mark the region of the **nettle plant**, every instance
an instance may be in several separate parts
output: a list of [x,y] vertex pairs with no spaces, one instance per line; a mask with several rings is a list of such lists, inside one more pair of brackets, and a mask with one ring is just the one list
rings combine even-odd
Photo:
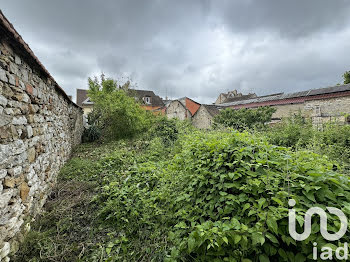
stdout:
[[[175,196],[172,209],[176,223],[169,235],[173,246],[166,261],[306,261],[312,259],[312,243],[317,242],[320,247],[327,244],[320,234],[319,218],[313,217],[312,235],[304,241],[296,242],[288,233],[288,200],[292,198],[296,201],[297,232],[303,232],[304,213],[311,207],[317,206],[324,209],[328,206],[340,208],[349,218],[350,214],[350,190],[348,177],[336,172],[337,167],[326,158],[308,151],[292,152],[285,148],[271,145],[262,138],[234,131],[225,133],[196,133],[189,136],[182,143],[182,151],[174,159],[174,170],[178,170],[177,174],[172,176],[173,187],[169,186]],[[328,232],[338,232],[340,222],[336,217],[328,216]],[[338,241],[327,245],[334,249],[343,242],[349,242],[349,234]]]

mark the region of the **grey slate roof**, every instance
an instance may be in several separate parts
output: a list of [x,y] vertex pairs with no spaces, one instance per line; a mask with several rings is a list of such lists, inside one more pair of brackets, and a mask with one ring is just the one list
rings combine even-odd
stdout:
[[258,103],[270,101],[274,101],[287,99],[294,98],[305,97],[309,97],[319,95],[336,93],[350,91],[350,84],[345,84],[347,85],[342,85],[330,87],[315,89],[292,93],[286,94],[283,93],[264,96],[258,97],[251,99],[246,100],[220,104],[220,106],[230,106],[246,104],[254,103]]
[[[129,89],[129,94],[133,95],[131,96],[136,96],[141,102],[143,97],[147,96],[151,97],[151,104],[149,105],[156,106],[164,106],[163,100],[158,96],[155,95],[153,91],[145,90],[141,90]],[[85,105],[93,105],[93,104],[87,96],[87,91],[89,90],[81,89],[77,89],[77,104],[80,106],[84,104]]]
[[220,110],[218,109],[221,108],[215,105],[202,105],[206,108],[210,115],[214,117],[215,116],[218,114],[219,114]]
[[156,106],[164,106],[163,100],[159,97],[160,96],[155,95],[153,91],[145,90],[143,90],[129,89],[129,92],[136,96],[141,102],[143,98],[144,97],[148,96],[151,97],[151,104],[149,105]]
[[87,98],[87,91],[89,90],[83,89],[76,89],[77,94],[76,97],[77,104],[78,106],[82,106],[82,104]]
[[167,106],[174,100],[168,100],[170,99],[166,100],[163,100],[164,105]]
[[[225,108],[220,105],[210,104],[211,105],[205,104],[201,104],[201,106],[205,107],[209,114],[213,117],[220,113],[220,110],[224,108]],[[195,114],[193,116],[197,114],[199,111],[198,109]]]

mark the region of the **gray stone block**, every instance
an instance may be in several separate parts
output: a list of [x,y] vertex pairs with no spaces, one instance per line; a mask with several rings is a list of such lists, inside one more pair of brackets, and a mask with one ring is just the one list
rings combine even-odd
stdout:
[[0,69],[0,80],[6,82],[8,82],[8,77],[7,79],[6,73],[1,67]]

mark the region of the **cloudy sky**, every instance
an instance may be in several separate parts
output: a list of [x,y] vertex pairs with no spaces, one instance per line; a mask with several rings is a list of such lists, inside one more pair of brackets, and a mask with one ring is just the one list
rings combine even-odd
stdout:
[[291,92],[334,85],[341,82],[343,72],[350,69],[350,1],[344,0],[239,0],[103,0],[61,0],[57,1],[37,0],[3,0],[0,8],[48,70],[69,95],[75,96],[76,88],[87,88],[87,78],[104,72],[105,75],[122,80],[130,77],[139,89],[154,90],[159,96],[175,98],[187,96],[203,103],[213,103],[220,92],[236,89],[244,93],[253,92],[262,95],[278,92]]

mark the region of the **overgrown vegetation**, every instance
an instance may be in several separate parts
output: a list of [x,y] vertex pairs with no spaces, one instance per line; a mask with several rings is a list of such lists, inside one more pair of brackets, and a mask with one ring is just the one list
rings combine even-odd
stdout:
[[310,120],[306,120],[299,114],[283,120],[282,122],[267,130],[262,134],[267,136],[270,143],[281,146],[290,147],[294,150],[308,149],[319,154],[328,156],[330,159],[335,160],[349,168],[350,164],[350,125],[344,125],[337,122],[330,122],[317,127],[313,126]]
[[102,74],[100,80],[96,78],[93,79],[89,78],[89,89],[88,94],[91,100],[94,104],[94,108],[89,119],[89,124],[102,132],[105,138],[113,139],[130,138],[150,128],[153,117],[151,113],[142,109],[134,97],[128,95],[129,82],[121,86],[114,80],[110,78],[106,78]]
[[[274,111],[269,109],[225,111],[218,123],[244,131],[229,128],[211,131],[198,131],[188,123],[144,114],[124,103],[131,102],[122,90],[115,88],[115,82],[104,82],[96,90],[96,101],[102,105],[90,116],[110,139],[81,145],[70,161],[61,171],[57,185],[45,207],[46,212],[37,219],[13,261],[165,261],[169,262],[204,261],[245,261],[308,261],[312,259],[313,242],[317,242],[319,248],[326,244],[320,233],[319,219],[314,218],[311,237],[302,242],[297,242],[290,237],[288,230],[288,199],[296,199],[297,231],[302,232],[304,214],[309,207],[316,206],[323,209],[327,206],[338,207],[350,218],[350,183],[345,168],[350,156],[350,126],[326,125],[320,130],[314,128],[311,123],[299,116],[295,116],[271,128],[265,125]],[[137,122],[136,127],[118,129],[117,118],[107,124],[108,117],[122,112],[135,112],[140,115],[125,122]],[[330,215],[328,231],[336,232],[340,223]],[[350,240],[350,236],[346,235],[338,242],[332,242],[331,249]],[[129,137],[123,139],[109,140],[121,137]]]
[[214,119],[213,124],[214,128],[227,127],[233,128],[239,130],[258,128],[264,127],[267,123],[271,121],[272,114],[277,110],[272,107],[260,107],[256,109],[248,109],[244,108],[240,109],[236,109],[228,108],[221,111]]

